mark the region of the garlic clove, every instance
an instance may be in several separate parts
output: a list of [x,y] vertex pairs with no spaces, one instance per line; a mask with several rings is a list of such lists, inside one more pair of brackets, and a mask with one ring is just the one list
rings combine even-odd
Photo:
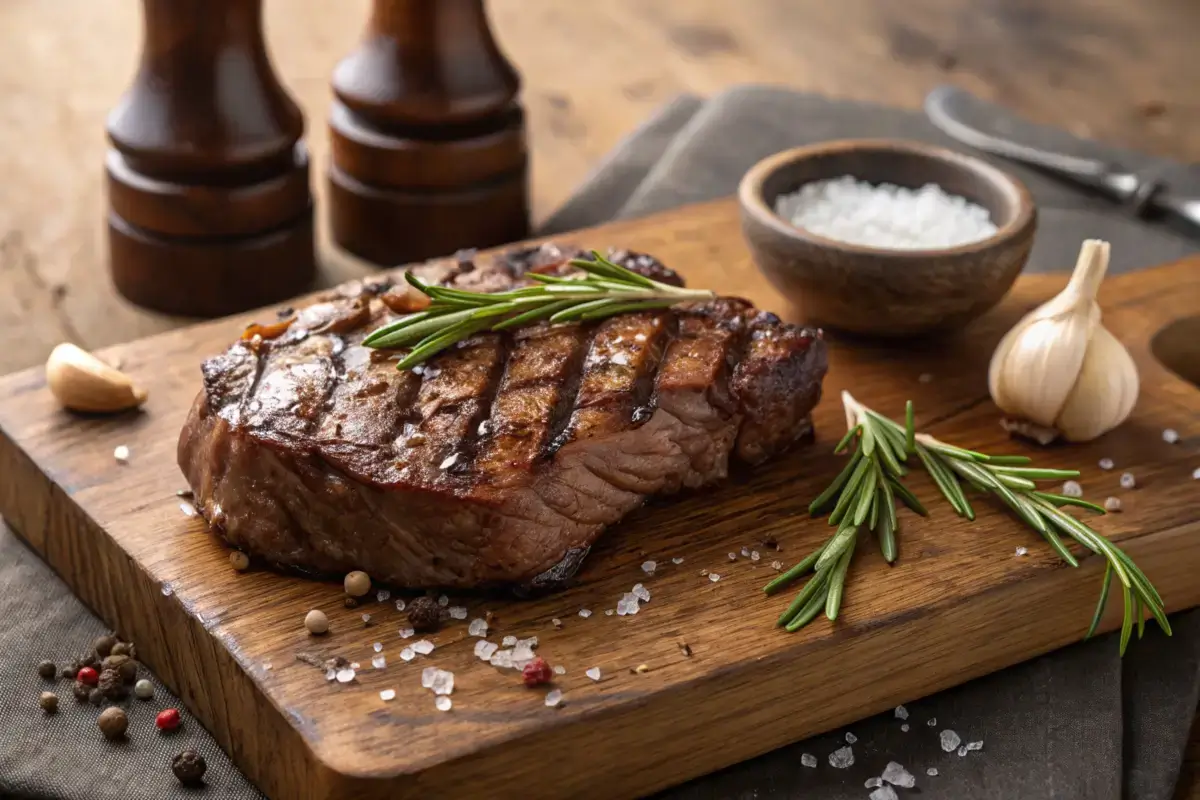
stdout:
[[1066,440],[1076,442],[1089,441],[1111,430],[1123,422],[1131,413],[1139,391],[1139,381],[1136,365],[1126,349],[1106,328],[1098,325],[1087,347],[1087,353],[1074,387],[1054,425]]
[[65,408],[88,412],[115,412],[140,406],[147,398],[147,392],[134,384],[128,376],[73,344],[64,343],[55,347],[48,359],[45,367],[48,386],[55,397]]

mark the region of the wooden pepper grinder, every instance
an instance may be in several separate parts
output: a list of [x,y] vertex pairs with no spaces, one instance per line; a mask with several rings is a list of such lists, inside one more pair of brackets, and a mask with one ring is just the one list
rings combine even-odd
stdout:
[[312,207],[302,113],[280,84],[269,62],[263,37],[261,0],[144,0],[144,42],[139,69],[132,86],[109,116],[107,129],[112,146],[107,155],[110,267],[115,286],[125,297],[140,305],[171,313],[214,316],[276,302],[307,289],[315,272]]
[[328,174],[331,229],[335,242],[350,252],[376,264],[390,265],[446,254],[462,248],[488,247],[528,236],[528,169],[523,110],[516,98],[520,80],[492,37],[482,0],[376,0],[361,46],[337,65],[331,82],[335,96],[330,113],[331,161]]

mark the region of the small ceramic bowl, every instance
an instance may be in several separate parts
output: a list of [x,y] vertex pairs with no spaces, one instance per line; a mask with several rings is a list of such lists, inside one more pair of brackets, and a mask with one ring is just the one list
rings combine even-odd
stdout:
[[[773,285],[796,305],[803,320],[809,324],[871,336],[904,337],[960,327],[994,306],[1009,289],[1028,259],[1036,226],[1036,207],[1027,189],[1017,179],[979,159],[921,143],[893,140],[840,140],[786,151],[764,159],[748,171],[739,187],[742,229],[756,263]],[[987,209],[998,231],[984,240],[949,248],[917,250],[888,249],[858,245],[825,238],[795,226],[775,212],[776,199],[810,182],[848,175],[873,184],[889,183],[914,189],[933,182],[948,193],[961,196]]]

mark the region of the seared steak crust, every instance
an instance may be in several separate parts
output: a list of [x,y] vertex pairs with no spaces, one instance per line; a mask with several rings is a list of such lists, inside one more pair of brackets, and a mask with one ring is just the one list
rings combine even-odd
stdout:
[[[602,530],[654,495],[703,486],[726,477],[730,453],[746,463],[760,463],[807,435],[827,362],[819,331],[789,325],[733,297],[655,312],[622,315],[591,324],[537,325],[510,332],[477,335],[410,372],[394,368],[399,354],[362,347],[364,335],[407,308],[412,299],[399,273],[341,286],[297,313],[285,310],[276,323],[252,326],[240,341],[202,365],[204,384],[181,434],[177,456],[202,514],[230,543],[276,564],[328,573],[364,569],[379,581],[400,586],[478,587],[505,584],[537,585],[569,578]],[[480,262],[469,253],[412,268],[427,282],[493,292],[522,283],[528,270],[563,271],[567,255],[551,245]],[[658,280],[679,284],[676,274],[646,255],[620,253],[621,264]]]

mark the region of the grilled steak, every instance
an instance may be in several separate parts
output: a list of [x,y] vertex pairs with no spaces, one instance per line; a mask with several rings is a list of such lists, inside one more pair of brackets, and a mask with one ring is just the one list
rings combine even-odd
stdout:
[[[787,324],[741,300],[727,298],[661,311],[622,315],[590,324],[547,324],[475,336],[409,372],[395,369],[398,353],[362,347],[365,334],[411,307],[412,295],[399,274],[369,282],[347,284],[275,324],[252,326],[242,340],[203,364],[203,385],[180,436],[178,458],[202,514],[230,543],[276,564],[328,574],[363,568],[379,581],[405,587],[473,587],[547,584],[569,578],[601,532],[652,496],[711,484],[726,477],[730,456],[757,464],[808,435],[827,363],[820,332]],[[567,258],[555,246],[544,246],[479,263],[469,254],[413,268],[423,280],[478,291],[502,290],[521,283],[528,270],[562,271]],[[664,282],[680,283],[675,274],[647,255],[615,254],[624,266]]]

